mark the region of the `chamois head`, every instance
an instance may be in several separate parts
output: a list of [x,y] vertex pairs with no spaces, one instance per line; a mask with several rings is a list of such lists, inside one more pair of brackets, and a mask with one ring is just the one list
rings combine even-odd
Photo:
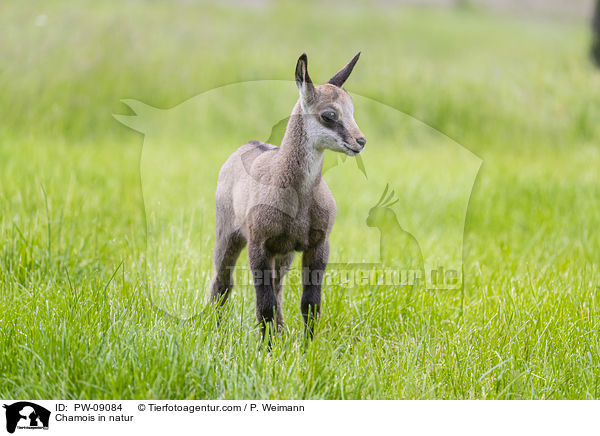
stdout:
[[306,133],[310,144],[317,149],[328,149],[352,156],[359,154],[366,144],[366,139],[354,120],[353,114],[354,110],[351,97],[342,87],[352,71],[361,53],[359,53],[330,79],[326,84],[315,86],[311,80],[307,68],[307,54],[302,54],[298,60],[295,72],[295,78],[300,94],[300,109],[305,122]]

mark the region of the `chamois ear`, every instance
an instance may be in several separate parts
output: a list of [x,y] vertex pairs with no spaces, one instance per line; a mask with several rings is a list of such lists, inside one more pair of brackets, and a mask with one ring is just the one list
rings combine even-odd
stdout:
[[302,100],[308,103],[312,100],[314,93],[314,86],[312,82],[308,73],[307,66],[307,56],[304,52],[298,59],[295,71],[295,78],[299,91]]
[[361,52],[359,52],[341,69],[328,81],[328,83],[340,87],[343,85],[348,78],[360,56]]

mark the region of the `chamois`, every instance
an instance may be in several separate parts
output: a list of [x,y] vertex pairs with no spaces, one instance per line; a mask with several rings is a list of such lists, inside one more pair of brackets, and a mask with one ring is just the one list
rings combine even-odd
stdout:
[[244,246],[248,244],[248,256],[256,293],[256,313],[263,337],[268,328],[283,326],[282,302],[282,282],[294,258],[295,252],[302,252],[302,270],[303,291],[301,301],[301,312],[304,319],[305,335],[312,338],[314,321],[320,315],[321,287],[329,253],[329,237],[337,211],[335,200],[322,176],[323,157],[326,150],[341,152],[351,156],[359,155],[366,143],[366,139],[354,120],[352,98],[342,87],[352,71],[359,57],[360,52],[325,84],[315,87],[308,73],[306,53],[299,56],[295,71],[295,80],[299,90],[299,98],[293,108],[280,147],[253,140],[242,146],[229,157],[220,170],[215,198],[216,212],[216,242],[214,250],[214,276],[211,283],[211,301],[224,304],[233,288],[233,271],[237,259]]

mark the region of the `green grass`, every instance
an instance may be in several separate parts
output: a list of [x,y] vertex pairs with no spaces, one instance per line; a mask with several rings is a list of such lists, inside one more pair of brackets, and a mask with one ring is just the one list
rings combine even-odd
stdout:
[[[317,5],[299,10],[296,4],[251,7],[149,2],[29,2],[0,4],[0,363],[0,398],[317,398],[337,399],[432,398],[597,398],[600,372],[599,310],[600,244],[600,149],[600,76],[587,62],[587,32],[583,24],[519,20],[472,10],[407,9],[389,5],[334,7],[325,15]],[[432,291],[332,284],[324,289],[323,314],[314,343],[303,349],[298,280],[290,280],[285,295],[286,333],[276,339],[271,353],[259,350],[252,287],[239,286],[229,302],[223,325],[216,330],[214,314],[205,309],[207,269],[211,259],[213,207],[209,197],[169,214],[171,236],[160,238],[155,252],[147,249],[147,218],[140,181],[140,159],[143,137],[113,120],[112,113],[128,113],[119,100],[131,97],[160,108],[171,108],[204,91],[235,82],[262,79],[290,80],[298,54],[308,52],[312,79],[321,83],[360,48],[364,54],[347,86],[351,92],[378,100],[426,123],[484,159],[470,202],[465,229],[465,291]],[[200,172],[195,165],[198,151],[188,131],[173,139],[162,168],[181,189],[158,185],[149,192],[161,193],[176,205],[187,204],[190,181],[201,181],[201,192],[213,192],[217,169],[238,138],[223,125],[214,125],[214,131],[198,132],[210,147]],[[331,243],[336,254],[358,256],[365,250],[361,215],[378,199],[358,186],[351,206],[343,186],[356,180],[347,163],[332,172],[330,183],[341,208]],[[398,152],[377,128],[377,119],[356,106],[357,120],[370,139],[364,158],[371,181],[383,181],[407,155],[430,163],[427,149]],[[203,313],[182,321],[156,309],[157,279],[186,284],[177,308],[187,303],[187,313]],[[415,219],[426,218],[437,193],[422,195],[408,177],[398,194]],[[275,113],[267,101],[256,101],[249,112],[257,118]],[[425,126],[407,130],[408,143],[420,145]],[[445,227],[430,226],[431,239],[444,242]],[[36,16],[47,14],[46,26],[35,26]],[[209,140],[230,135],[226,146]],[[236,110],[231,119],[251,116]],[[293,101],[282,100],[278,105],[291,108]],[[159,264],[146,263],[156,253]]]

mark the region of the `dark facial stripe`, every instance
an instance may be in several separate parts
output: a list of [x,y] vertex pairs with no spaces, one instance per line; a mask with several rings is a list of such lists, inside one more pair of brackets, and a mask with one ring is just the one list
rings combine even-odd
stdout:
[[332,130],[345,142],[350,143],[352,138],[348,131],[340,120],[335,121],[331,122],[326,121],[319,117],[320,123],[326,127]]

